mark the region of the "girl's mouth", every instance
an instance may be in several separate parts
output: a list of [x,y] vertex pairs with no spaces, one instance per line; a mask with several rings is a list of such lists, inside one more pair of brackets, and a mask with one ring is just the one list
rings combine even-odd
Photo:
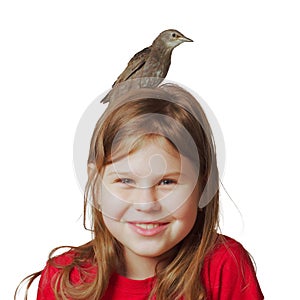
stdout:
[[147,224],[143,223],[136,223],[135,226],[145,229],[149,230],[155,228],[156,228],[160,226],[160,224],[156,223],[152,224],[154,223],[150,224],[152,223],[148,224],[150,223]]
[[146,236],[152,236],[157,234],[165,230],[167,227],[169,223],[141,223],[129,222],[128,224],[133,231],[141,235]]

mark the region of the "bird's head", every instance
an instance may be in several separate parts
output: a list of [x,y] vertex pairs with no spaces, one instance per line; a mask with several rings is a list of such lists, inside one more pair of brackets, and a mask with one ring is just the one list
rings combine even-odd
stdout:
[[169,29],[162,32],[159,35],[154,42],[156,42],[163,43],[167,48],[171,48],[172,49],[184,42],[192,42],[194,41],[189,38],[188,38],[178,31],[173,29]]

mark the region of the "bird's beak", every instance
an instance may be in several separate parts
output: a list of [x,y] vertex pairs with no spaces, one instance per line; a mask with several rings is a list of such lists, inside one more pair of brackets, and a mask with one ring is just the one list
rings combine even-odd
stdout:
[[180,40],[182,42],[193,42],[193,40],[184,36],[181,36],[177,39]]

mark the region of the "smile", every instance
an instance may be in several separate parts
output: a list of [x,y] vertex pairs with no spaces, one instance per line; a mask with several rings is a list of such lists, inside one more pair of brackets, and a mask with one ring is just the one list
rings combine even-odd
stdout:
[[152,224],[148,224],[139,223],[135,224],[135,226],[145,229],[149,230],[150,229],[156,228],[160,226],[160,224],[156,223]]
[[169,223],[130,223],[132,222],[128,223],[132,230],[140,235],[147,236],[153,236],[163,231],[167,228]]

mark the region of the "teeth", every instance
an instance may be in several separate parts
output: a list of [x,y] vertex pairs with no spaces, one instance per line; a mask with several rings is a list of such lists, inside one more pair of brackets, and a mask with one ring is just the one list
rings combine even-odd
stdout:
[[160,225],[156,223],[154,224],[145,224],[139,223],[134,225],[137,225],[135,226],[148,230],[155,228],[156,228]]

